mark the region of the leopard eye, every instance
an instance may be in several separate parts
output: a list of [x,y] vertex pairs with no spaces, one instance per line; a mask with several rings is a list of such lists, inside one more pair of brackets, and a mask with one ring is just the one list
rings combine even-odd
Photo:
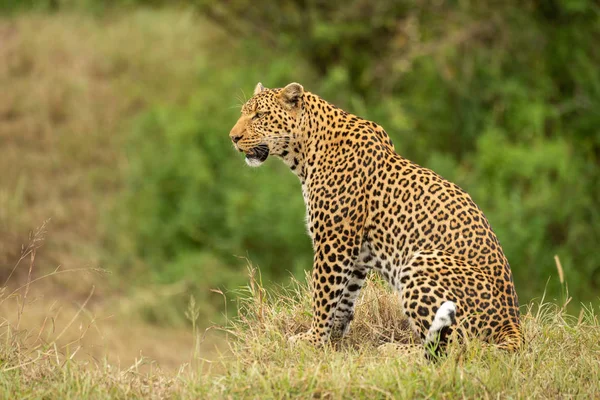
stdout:
[[265,114],[261,112],[256,112],[254,116],[251,118],[255,120],[260,118]]

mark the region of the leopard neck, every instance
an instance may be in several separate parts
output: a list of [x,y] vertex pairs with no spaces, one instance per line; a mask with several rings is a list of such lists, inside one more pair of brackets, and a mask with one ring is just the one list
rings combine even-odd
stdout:
[[281,156],[285,163],[299,178],[303,185],[309,180],[313,172],[325,158],[334,157],[339,153],[333,150],[341,145],[345,148],[344,152],[359,151],[359,157],[361,150],[352,145],[356,140],[357,135],[371,137],[370,143],[380,143],[380,152],[396,154],[394,147],[386,131],[380,126],[375,123],[346,112],[321,98],[309,92],[305,92],[303,99],[303,107],[298,116],[298,121],[295,125],[296,129],[292,132],[288,150],[283,152]]
[[335,126],[335,121],[323,116],[331,114],[343,117],[349,114],[331,104],[319,97],[309,92],[304,92],[302,108],[298,116],[298,122],[296,125],[296,131],[292,133],[288,149],[281,156],[284,162],[299,178],[303,185],[310,176],[313,168],[317,160],[317,153],[319,150],[319,144],[329,140],[327,136]]
[[328,119],[323,117],[326,107],[333,107],[329,103],[317,96],[309,92],[305,92],[302,99],[302,108],[297,117],[298,121],[295,125],[295,131],[291,132],[291,138],[286,150],[280,156],[284,162],[298,177],[303,185],[309,176],[310,167],[314,162],[316,151],[316,146],[318,133],[327,131],[327,127]]

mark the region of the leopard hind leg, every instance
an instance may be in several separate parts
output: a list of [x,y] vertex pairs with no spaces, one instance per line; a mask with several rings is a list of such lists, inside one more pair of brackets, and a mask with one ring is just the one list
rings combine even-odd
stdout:
[[429,328],[424,341],[424,346],[426,350],[425,356],[430,359],[439,357],[443,352],[448,340],[448,336],[451,331],[451,326],[456,323],[456,306],[454,302],[450,301],[445,301],[438,309],[435,314],[433,321]]

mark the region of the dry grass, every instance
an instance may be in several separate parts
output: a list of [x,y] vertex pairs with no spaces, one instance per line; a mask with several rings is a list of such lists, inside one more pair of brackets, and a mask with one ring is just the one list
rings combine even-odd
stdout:
[[509,397],[545,398],[582,396],[588,398],[600,397],[600,323],[594,309],[587,309],[577,317],[566,314],[564,306],[546,303],[524,307],[522,317],[527,345],[521,353],[509,354],[476,341],[450,347],[448,357],[434,364],[425,361],[421,351],[409,346],[405,351],[398,351],[382,345],[391,341],[406,343],[412,340],[400,311],[397,299],[380,280],[371,279],[362,292],[360,304],[348,337],[323,349],[306,347],[290,348],[286,338],[307,328],[309,321],[309,286],[295,281],[292,287],[269,295],[253,278],[247,296],[241,305],[242,317],[230,327],[232,357],[222,362],[227,371],[216,386],[213,382],[207,383],[207,391],[218,396],[237,390],[241,397],[284,398],[296,395],[332,398],[399,398],[425,397],[444,398],[468,397],[472,398]]
[[[206,357],[213,354],[216,346],[223,340],[217,335],[211,335],[196,346],[197,351],[193,352],[194,334],[188,330],[153,326],[136,317],[136,307],[140,307],[134,296],[124,304],[117,295],[98,296],[95,285],[91,285],[86,296],[78,300],[72,300],[72,294],[58,294],[47,289],[54,287],[52,281],[62,275],[68,275],[72,283],[85,274],[89,277],[85,280],[95,281],[102,285],[107,271],[89,267],[65,269],[60,267],[47,272],[37,270],[36,257],[44,242],[47,227],[46,223],[31,233],[29,243],[22,247],[21,255],[11,268],[7,279],[0,284],[0,327],[4,341],[5,361],[17,357],[19,364],[27,364],[49,358],[56,359],[60,366],[66,359],[87,362],[100,360],[105,364],[115,366],[135,364],[138,370],[148,370],[140,367],[141,360],[156,367],[159,361],[161,367],[171,371],[180,369],[181,365],[194,359],[194,354]],[[153,301],[159,301],[164,297],[159,288],[155,288]],[[11,284],[11,278],[16,273],[22,276],[21,283]],[[143,300],[143,307],[149,303]]]
[[[348,337],[323,348],[314,348],[302,344],[292,347],[286,342],[289,336],[306,328],[310,319],[309,306],[309,285],[294,280],[289,287],[267,292],[262,286],[255,270],[251,269],[250,285],[239,293],[240,316],[223,328],[228,337],[230,351],[212,362],[202,360],[202,354],[198,354],[175,373],[162,371],[141,358],[129,368],[112,367],[102,359],[84,362],[70,361],[80,347],[80,339],[59,347],[54,336],[41,340],[40,335],[23,333],[4,323],[0,335],[0,385],[8,398],[39,397],[104,398],[294,398],[569,398],[598,398],[600,394],[600,323],[594,309],[588,309],[577,318],[566,314],[563,307],[549,303],[524,307],[523,322],[527,345],[519,354],[509,354],[476,341],[451,345],[447,356],[436,363],[425,362],[422,352],[390,350],[380,345],[394,341],[406,342],[412,339],[401,316],[397,299],[380,281],[371,279],[363,290],[356,317]],[[192,304],[188,313],[193,319],[194,308]],[[203,332],[197,332],[197,340],[202,340]]]

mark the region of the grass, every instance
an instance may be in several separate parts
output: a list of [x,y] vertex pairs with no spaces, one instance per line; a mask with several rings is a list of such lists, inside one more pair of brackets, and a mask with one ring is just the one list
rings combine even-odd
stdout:
[[[4,322],[0,326],[0,387],[5,398],[271,398],[562,398],[597,398],[600,394],[600,323],[594,309],[586,309],[577,317],[568,315],[564,306],[544,301],[524,307],[522,319],[527,345],[520,353],[507,353],[477,341],[450,345],[447,356],[436,363],[426,362],[420,348],[412,344],[413,338],[401,313],[396,295],[389,291],[383,282],[371,277],[363,291],[349,336],[319,349],[302,344],[290,347],[287,337],[307,329],[310,319],[310,285],[298,281],[270,292],[265,290],[255,269],[250,268],[249,285],[237,292],[240,315],[221,328],[227,336],[230,349],[211,361],[204,360],[199,351],[176,372],[163,371],[148,359],[139,358],[130,368],[119,368],[101,359],[74,361],[73,356],[80,348],[81,337],[65,345],[57,345],[56,336],[20,331],[17,326]],[[10,297],[20,298],[25,305],[26,289],[9,295],[3,290],[1,303]],[[192,301],[187,314],[193,321],[195,307]],[[195,331],[196,345],[202,341],[204,333]],[[401,347],[391,346],[390,342],[403,343]],[[81,326],[82,337],[88,328]]]
[[600,325],[594,310],[588,309],[578,317],[568,316],[564,307],[544,302],[524,307],[522,317],[527,345],[519,354],[509,354],[476,341],[450,347],[448,356],[436,364],[424,360],[421,350],[408,345],[401,350],[386,344],[392,341],[406,343],[412,340],[400,312],[397,299],[380,280],[372,279],[367,285],[348,337],[321,350],[305,346],[289,347],[287,337],[308,328],[309,319],[309,286],[297,282],[290,288],[268,295],[253,278],[247,296],[241,305],[241,319],[233,323],[228,331],[232,338],[231,357],[222,361],[222,367],[226,372],[206,382],[204,388],[212,396],[231,395],[250,398],[320,397],[331,398],[476,398],[507,397],[548,398],[568,396],[598,397],[600,393]]

